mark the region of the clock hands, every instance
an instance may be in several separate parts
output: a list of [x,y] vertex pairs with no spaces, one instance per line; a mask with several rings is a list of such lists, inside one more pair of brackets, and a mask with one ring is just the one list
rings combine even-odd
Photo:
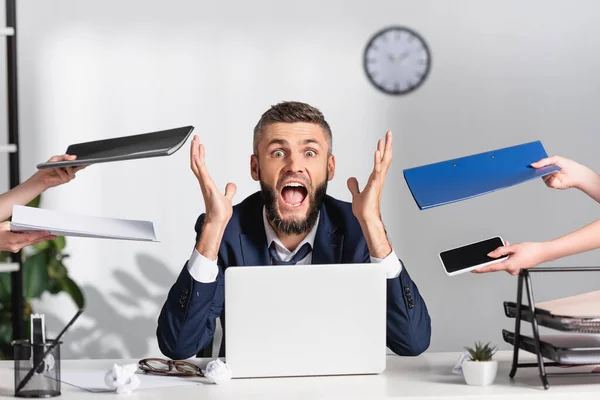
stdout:
[[396,56],[390,53],[388,54],[388,58],[390,62],[395,63],[397,62],[400,63],[406,59],[410,55],[410,51],[406,51],[404,52],[398,56]]

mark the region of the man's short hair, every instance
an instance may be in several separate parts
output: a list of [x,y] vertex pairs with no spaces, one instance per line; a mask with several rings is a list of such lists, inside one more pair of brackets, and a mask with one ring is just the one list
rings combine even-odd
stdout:
[[330,127],[320,110],[308,104],[300,102],[283,102],[273,105],[268,111],[264,112],[254,129],[253,146],[254,155],[258,155],[258,144],[268,126],[275,123],[295,123],[300,122],[313,123],[319,125],[325,133],[328,144],[328,155],[332,155],[332,135]]

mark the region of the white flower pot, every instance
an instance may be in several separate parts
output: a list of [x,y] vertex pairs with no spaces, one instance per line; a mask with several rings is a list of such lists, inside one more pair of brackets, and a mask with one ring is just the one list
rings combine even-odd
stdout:
[[497,361],[472,361],[464,361],[461,365],[465,380],[468,385],[481,386],[487,386],[494,382],[497,374],[498,365]]

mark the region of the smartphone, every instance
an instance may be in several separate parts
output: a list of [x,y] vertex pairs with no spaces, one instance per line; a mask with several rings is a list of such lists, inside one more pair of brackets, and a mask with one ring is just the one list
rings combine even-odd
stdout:
[[439,253],[440,260],[445,271],[448,276],[456,275],[471,271],[482,267],[488,265],[500,262],[506,260],[509,256],[505,256],[498,258],[492,258],[486,255],[490,252],[504,245],[504,240],[498,236],[445,251]]

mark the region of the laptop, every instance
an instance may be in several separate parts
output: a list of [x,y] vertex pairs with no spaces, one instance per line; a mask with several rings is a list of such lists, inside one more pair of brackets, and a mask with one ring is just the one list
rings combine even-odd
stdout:
[[332,265],[258,266],[228,267],[225,272],[225,327],[226,362],[231,369],[233,378],[368,374],[378,374],[386,369],[386,273],[380,264],[337,264]]

